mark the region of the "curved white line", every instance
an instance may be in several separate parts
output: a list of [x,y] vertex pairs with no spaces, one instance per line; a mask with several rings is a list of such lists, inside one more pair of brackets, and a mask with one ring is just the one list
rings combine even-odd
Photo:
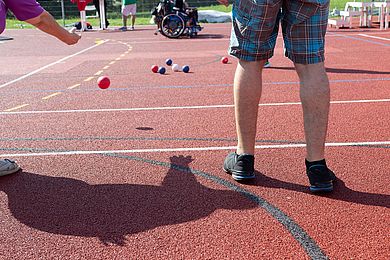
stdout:
[[0,88],[3,88],[21,80],[22,80],[39,72],[45,69],[62,62],[66,60],[76,56],[87,51],[96,47],[108,41],[109,40],[105,40],[98,44],[96,44],[80,51],[71,55],[65,57],[52,63],[46,65],[29,73],[22,76],[6,83],[0,85]]

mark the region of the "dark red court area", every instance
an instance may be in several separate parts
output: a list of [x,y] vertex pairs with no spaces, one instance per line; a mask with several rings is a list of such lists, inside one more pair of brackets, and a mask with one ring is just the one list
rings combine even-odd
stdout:
[[[264,70],[263,96],[259,105],[259,114],[255,165],[257,178],[253,183],[237,183],[221,170],[224,156],[236,146],[232,82],[237,61],[230,56],[228,65],[220,63],[221,57],[226,56],[231,24],[204,24],[204,29],[197,38],[173,40],[154,34],[155,27],[138,27],[135,31],[121,32],[113,30],[85,32],[77,46],[66,46],[37,30],[7,30],[3,35],[14,39],[0,42],[0,158],[16,159],[24,170],[15,174],[0,178],[0,259],[390,259],[390,193],[390,31],[375,29],[329,29],[326,40],[326,66],[331,84],[331,109],[326,155],[328,163],[338,177],[334,193],[326,195],[309,194],[304,165],[305,148],[298,78],[291,62],[283,56],[282,38],[278,38],[275,55],[270,61],[272,66]],[[190,65],[190,73],[174,72],[164,63],[168,57],[181,66]],[[98,88],[96,81],[103,74],[111,79],[111,86],[104,90]],[[150,68],[154,64],[168,68],[166,75],[154,74]]]

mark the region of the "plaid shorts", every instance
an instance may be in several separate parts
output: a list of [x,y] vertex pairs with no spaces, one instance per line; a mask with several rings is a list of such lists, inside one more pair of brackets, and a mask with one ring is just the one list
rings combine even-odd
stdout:
[[242,60],[249,61],[266,60],[272,58],[279,28],[279,22],[281,22],[284,41],[285,51],[285,55],[295,63],[304,64],[312,64],[324,61],[324,53],[325,35],[328,21],[329,5],[330,0],[234,0],[232,15],[232,30],[230,42],[229,53],[234,56]]

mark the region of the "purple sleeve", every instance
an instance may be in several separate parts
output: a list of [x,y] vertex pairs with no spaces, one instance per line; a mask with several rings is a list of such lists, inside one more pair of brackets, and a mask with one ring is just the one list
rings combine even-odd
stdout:
[[23,21],[39,16],[44,10],[36,0],[4,0],[6,6],[11,10],[18,20]]
[[4,2],[2,1],[4,0],[0,0],[0,35],[4,30],[5,29],[6,17],[7,9]]

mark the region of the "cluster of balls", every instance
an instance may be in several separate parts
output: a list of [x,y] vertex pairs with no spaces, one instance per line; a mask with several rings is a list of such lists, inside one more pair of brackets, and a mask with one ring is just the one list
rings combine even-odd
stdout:
[[[173,72],[177,72],[181,71],[185,73],[187,73],[190,71],[190,67],[187,65],[185,65],[180,68],[181,67],[177,64],[173,64],[173,63],[172,59],[168,59],[165,61],[166,65],[171,66]],[[162,66],[159,67],[158,65],[153,65],[151,68],[152,72],[156,73],[165,74],[166,70],[166,68]]]
[[[190,69],[189,65],[185,65],[181,67],[177,64],[173,64],[173,63],[172,59],[168,59],[164,62],[169,66],[172,66],[172,71],[176,72],[183,71],[184,73],[188,73]],[[108,76],[102,76],[97,79],[98,86],[102,89],[107,89],[110,85],[110,80]],[[161,67],[154,65],[151,67],[152,72],[156,73],[165,74],[166,70],[166,68],[161,66]],[[228,57],[222,57],[221,61],[224,65],[228,63]]]

